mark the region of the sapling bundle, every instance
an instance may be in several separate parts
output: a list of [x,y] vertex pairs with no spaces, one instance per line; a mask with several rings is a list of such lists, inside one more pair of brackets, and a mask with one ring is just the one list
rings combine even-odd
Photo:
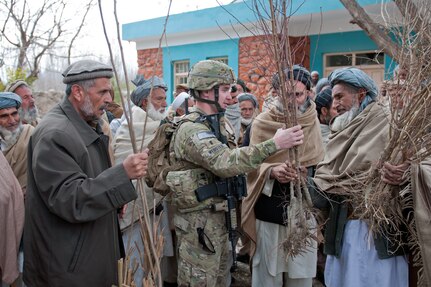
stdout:
[[[293,71],[294,65],[292,58],[297,49],[303,49],[304,43],[299,42],[296,47],[291,47],[289,39],[288,30],[289,18],[293,12],[289,1],[275,1],[269,0],[267,5],[256,1],[254,7],[259,20],[259,27],[266,36],[266,44],[268,53],[271,55],[276,74],[274,79],[278,89],[278,103],[283,107],[277,107],[282,111],[285,127],[288,128],[298,125],[297,115],[298,109],[296,97],[296,89]],[[298,177],[285,186],[287,187],[284,191],[284,216],[287,227],[287,238],[283,241],[282,245],[287,256],[296,256],[307,250],[311,244],[312,240],[316,239],[316,232],[315,227],[308,226],[308,221],[312,216],[312,203],[305,179],[301,177],[301,165],[298,148],[294,147],[289,149],[285,161],[287,165],[293,166],[296,170]]]
[[[155,202],[151,203],[147,202],[144,180],[145,179],[141,178],[136,181],[136,190],[140,196],[142,203],[142,213],[138,210],[139,219],[140,235],[145,250],[140,250],[137,243],[132,244],[130,235],[126,247],[126,258],[118,260],[118,287],[141,286],[163,286],[163,282],[161,274],[160,262],[162,255],[164,240],[159,228],[160,220],[156,220],[155,211]],[[118,17],[117,18],[116,0],[114,0],[114,15],[116,23],[117,38],[121,57],[122,65],[126,81],[127,94],[123,96],[121,88],[119,88],[120,97],[123,109],[124,115],[128,125],[133,153],[142,152],[148,119],[148,113],[146,113],[145,122],[142,133],[142,142],[139,150],[136,144],[136,137],[133,126],[133,120],[128,77],[121,40]],[[101,0],[99,0],[98,4],[104,32],[108,47],[113,70],[118,87],[120,87],[119,79],[111,47],[107,33],[101,4]],[[139,268],[144,269],[144,277],[142,282],[134,282],[134,274]],[[136,220],[135,215],[135,201],[132,207],[132,224],[130,228],[133,229]],[[161,41],[165,34],[168,16],[166,20],[159,44],[159,53],[160,49]],[[136,249],[139,256],[139,261],[131,256]],[[154,221],[151,221],[150,215],[152,209]],[[150,95],[153,88],[153,84],[151,84]],[[154,71],[158,68],[156,64]],[[152,204],[152,208],[148,207]]]
[[[429,2],[419,6],[410,1],[397,1],[403,17],[402,22],[396,23],[386,23],[386,29],[391,32],[398,47],[396,58],[398,62],[398,67],[392,79],[384,83],[384,97],[382,101],[386,103],[389,126],[389,139],[383,153],[376,163],[363,178],[365,182],[358,187],[363,189],[364,193],[358,193],[354,200],[358,205],[359,215],[369,223],[370,229],[375,233],[386,236],[392,245],[400,248],[406,245],[413,251],[415,264],[420,270],[423,264],[420,249],[420,241],[417,235],[416,225],[414,216],[416,207],[413,202],[413,193],[422,191],[412,190],[409,165],[416,165],[431,156],[431,67],[431,30],[429,20],[431,13]],[[388,184],[383,181],[382,174],[389,172],[385,167],[385,162],[397,167],[404,172],[399,184]],[[429,193],[417,195],[425,199],[426,210],[431,211],[431,197]],[[424,283],[420,272],[420,284]]]

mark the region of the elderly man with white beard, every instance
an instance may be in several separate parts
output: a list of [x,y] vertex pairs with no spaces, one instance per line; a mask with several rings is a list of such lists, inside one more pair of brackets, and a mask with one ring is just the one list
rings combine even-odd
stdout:
[[[166,97],[167,87],[163,80],[156,76],[146,79],[142,75],[138,75],[132,82],[136,85],[136,89],[131,93],[131,99],[133,103],[132,112],[134,133],[136,138],[136,145],[139,149],[143,145],[144,150],[153,138],[157,129],[162,121],[167,115],[166,106],[167,108]],[[144,248],[141,238],[140,229],[140,224],[135,222],[132,230],[132,222],[139,220],[139,214],[143,214],[142,198],[138,192],[138,197],[134,203],[129,204],[124,215],[120,220],[120,226],[123,235],[123,239],[127,248],[138,246],[142,252]],[[172,237],[168,227],[167,209],[165,203],[161,202],[162,196],[153,192],[144,182],[144,187],[147,200],[151,208],[154,205],[156,216],[163,210],[160,227],[163,231],[164,239],[164,256],[174,256],[174,251],[172,245]],[[113,143],[114,156],[116,164],[121,163],[128,155],[133,153],[132,146],[132,140],[129,131],[128,121],[123,120],[115,135]],[[135,282],[142,282],[144,272],[143,267],[145,266],[140,266],[134,276]],[[141,262],[139,250],[135,249],[130,259],[136,258],[137,262]],[[170,274],[162,274],[164,281],[175,282],[176,277],[171,279],[165,276]],[[131,246],[126,245],[131,236]],[[145,135],[143,135],[145,125]]]
[[22,80],[16,80],[8,85],[4,91],[11,92],[16,94],[21,98],[22,102],[20,109],[18,110],[22,123],[31,125],[35,128],[40,120],[38,110],[35,104],[35,100],[34,99],[32,90],[26,82]]
[[9,163],[23,190],[24,193],[27,185],[27,148],[31,134],[34,128],[30,125],[22,123],[20,119],[19,110],[22,101],[20,97],[14,93],[8,92],[2,92],[0,95],[0,135],[1,149],[5,157]]
[[361,198],[367,186],[361,186],[360,179],[361,174],[365,174],[378,159],[388,142],[389,116],[382,105],[376,102],[378,90],[374,82],[369,76],[359,69],[350,67],[336,70],[328,77],[332,87],[333,104],[339,115],[332,124],[324,159],[319,163],[314,177],[310,184],[310,190],[314,193],[318,191],[323,192],[330,200],[315,201],[319,207],[330,207],[329,218],[326,224],[325,234],[324,253],[328,255],[325,270],[325,284],[329,287],[349,286],[354,287],[376,286],[383,287],[401,287],[408,286],[408,272],[407,261],[402,249],[397,247],[393,238],[388,235],[376,235],[371,233],[366,222],[361,219],[363,211],[357,209],[355,198]]

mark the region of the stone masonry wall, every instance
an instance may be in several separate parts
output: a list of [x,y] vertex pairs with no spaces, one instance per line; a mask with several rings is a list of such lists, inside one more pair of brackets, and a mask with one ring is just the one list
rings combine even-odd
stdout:
[[[253,94],[257,96],[261,107],[265,96],[267,95],[271,88],[271,78],[275,71],[275,64],[265,42],[267,42],[267,36],[253,36],[249,37],[240,38],[239,47],[239,68],[238,77],[247,83],[247,86]],[[289,37],[290,44],[295,64],[301,64],[309,69],[310,58],[309,60],[310,41],[308,37]]]
[[[161,50],[157,57],[158,48],[154,48],[151,49],[138,50],[138,73],[144,75],[145,78],[148,78],[155,75],[155,76],[162,77],[163,75],[163,54]],[[157,67],[155,70],[156,63],[158,63]]]

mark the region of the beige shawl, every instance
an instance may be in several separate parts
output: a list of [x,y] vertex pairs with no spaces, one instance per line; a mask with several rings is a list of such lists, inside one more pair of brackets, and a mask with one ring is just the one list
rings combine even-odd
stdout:
[[29,140],[34,128],[33,126],[24,123],[22,132],[16,143],[8,149],[3,152],[4,155],[11,167],[23,190],[25,190],[27,183],[27,152]]
[[[127,122],[125,119],[118,129],[113,144],[114,154],[115,160],[115,164],[121,164],[127,156],[133,153],[132,144]],[[132,106],[133,127],[136,140],[136,145],[139,150],[141,146],[146,116],[146,112],[142,109],[136,106]],[[143,147],[145,149],[150,141],[153,139],[156,129],[160,126],[160,121],[155,121],[148,117],[147,121]],[[144,183],[144,187],[148,204],[150,208],[159,203],[162,197],[159,194],[155,193]],[[120,226],[122,230],[127,227],[132,223],[132,217],[133,203],[130,203],[126,209],[126,213],[120,221]],[[138,192],[138,197],[135,201],[135,214],[133,217],[134,221],[139,220],[139,213],[142,214],[143,210],[142,200],[140,195]]]
[[362,173],[368,171],[379,159],[388,141],[389,119],[383,107],[379,104],[375,103],[371,103],[342,130],[329,136],[329,141],[326,147],[325,158],[318,164],[314,181],[321,191],[335,194],[346,195],[353,190],[352,188],[358,184],[358,177]]
[[427,286],[431,285],[431,208],[431,159],[429,158],[423,161],[419,164],[412,164],[411,171],[412,184],[413,198],[414,214],[416,226],[416,231],[423,263],[423,275],[426,285]]
[[[288,149],[277,152],[269,157],[261,164],[259,168],[251,172],[247,176],[247,182],[248,196],[242,201],[242,228],[252,240],[251,255],[255,253],[256,231],[256,219],[254,211],[254,206],[261,193],[266,181],[266,175],[269,169],[280,164],[287,160],[288,156]],[[307,109],[305,113],[298,117],[298,122],[302,127],[304,134],[304,144],[299,147],[300,164],[306,167],[316,165],[323,158],[323,148],[320,127],[314,102],[311,102],[311,106]],[[264,112],[257,116],[253,122],[251,133],[251,138],[250,145],[256,144],[272,138],[278,129],[284,127],[283,119],[283,115],[279,113],[274,106],[270,111]]]
[[19,276],[18,266],[18,252],[24,224],[24,200],[20,185],[3,154],[0,152],[0,231],[0,272],[1,280],[10,285]]

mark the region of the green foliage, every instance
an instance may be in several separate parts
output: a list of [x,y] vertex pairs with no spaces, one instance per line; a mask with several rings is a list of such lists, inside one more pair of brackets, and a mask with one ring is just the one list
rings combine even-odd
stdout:
[[11,68],[7,68],[6,72],[8,83],[21,79],[25,80],[27,83],[27,84],[31,86],[33,83],[33,82],[37,80],[37,77],[27,77],[27,72],[25,69],[21,68],[17,68],[15,69]]

